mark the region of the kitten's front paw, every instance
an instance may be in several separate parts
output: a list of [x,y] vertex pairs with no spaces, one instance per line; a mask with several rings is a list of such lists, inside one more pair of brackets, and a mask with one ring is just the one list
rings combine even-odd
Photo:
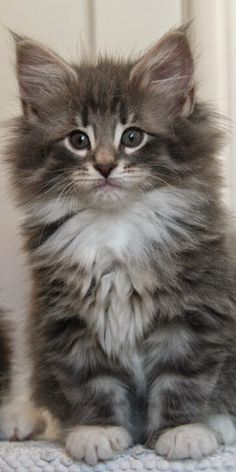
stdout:
[[186,425],[180,426],[166,430],[163,434],[161,434],[155,445],[155,449],[158,454],[166,456],[169,459],[185,459],[190,458],[195,459],[199,459],[203,456],[209,455],[216,450],[218,446],[216,436],[212,430],[207,425],[201,424],[190,424]]
[[93,466],[100,460],[107,460],[112,458],[116,453],[128,448],[131,444],[131,438],[128,432],[122,427],[111,426],[107,427],[93,426],[77,426],[68,436],[66,442],[66,450],[71,457],[78,460],[83,460],[90,465]]
[[16,403],[5,404],[0,411],[0,439],[19,440],[28,439],[32,437],[34,433],[40,432],[44,427],[44,422],[40,413],[33,408],[28,402],[28,404]]

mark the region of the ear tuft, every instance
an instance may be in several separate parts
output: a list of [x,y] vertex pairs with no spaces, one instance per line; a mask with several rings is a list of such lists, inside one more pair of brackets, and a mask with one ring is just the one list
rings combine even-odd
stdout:
[[15,44],[15,45],[28,38],[26,38],[21,35],[20,35],[12,30],[8,29],[9,32]]
[[187,31],[186,27],[166,34],[154,47],[152,47],[134,67],[131,73],[130,79],[140,86],[147,88],[157,95],[164,95],[168,101],[171,111],[176,114],[189,115],[193,109],[194,91],[194,66],[192,54],[189,42],[187,38]]

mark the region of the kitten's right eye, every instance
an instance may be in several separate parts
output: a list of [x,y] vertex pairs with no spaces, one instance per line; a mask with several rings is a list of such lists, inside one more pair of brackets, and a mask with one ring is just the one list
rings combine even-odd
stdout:
[[138,128],[127,128],[123,133],[121,137],[121,143],[126,147],[131,148],[135,148],[139,146],[143,142],[144,134],[142,130]]
[[68,139],[71,146],[76,150],[89,150],[90,148],[91,147],[89,138],[87,134],[82,131],[78,130],[74,130],[76,131],[73,131],[69,134]]

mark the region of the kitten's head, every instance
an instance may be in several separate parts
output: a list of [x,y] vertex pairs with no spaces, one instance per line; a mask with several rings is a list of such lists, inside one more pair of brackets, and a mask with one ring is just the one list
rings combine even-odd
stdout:
[[23,116],[18,119],[16,127],[16,137],[11,154],[16,155],[15,164],[17,184],[26,200],[58,198],[81,202],[88,206],[104,207],[111,204],[116,206],[137,198],[154,189],[168,186],[188,185],[192,177],[196,177],[206,169],[205,156],[215,151],[215,131],[210,133],[206,113],[194,103],[193,60],[188,40],[184,30],[177,30],[166,35],[136,62],[114,61],[107,59],[98,60],[96,64],[83,63],[78,66],[68,64],[54,53],[36,42],[16,36],[17,74],[23,111]]

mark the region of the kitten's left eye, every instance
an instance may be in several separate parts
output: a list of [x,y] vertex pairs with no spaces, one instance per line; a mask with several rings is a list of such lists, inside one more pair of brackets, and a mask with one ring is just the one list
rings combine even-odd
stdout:
[[137,128],[127,128],[123,133],[121,137],[121,142],[125,147],[134,148],[139,146],[142,142],[144,138],[144,134],[142,130]]
[[86,150],[90,149],[90,142],[89,138],[87,134],[79,130],[74,130],[76,131],[72,131],[68,137],[70,144],[74,149],[79,150]]

